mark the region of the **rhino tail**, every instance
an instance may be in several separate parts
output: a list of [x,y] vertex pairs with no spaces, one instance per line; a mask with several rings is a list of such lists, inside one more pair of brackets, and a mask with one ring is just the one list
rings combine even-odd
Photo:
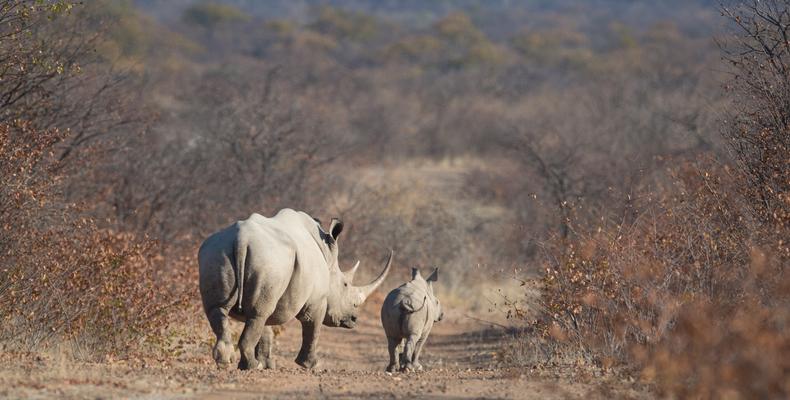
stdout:
[[238,297],[238,311],[242,313],[242,307],[243,291],[244,285],[243,278],[245,274],[246,258],[247,248],[247,244],[239,240],[236,244],[236,262],[237,266],[236,271],[236,277]]
[[403,300],[401,304],[402,309],[409,313],[413,313],[419,311],[424,307],[427,300],[427,296],[424,296],[418,308],[416,303],[412,297],[408,297]]

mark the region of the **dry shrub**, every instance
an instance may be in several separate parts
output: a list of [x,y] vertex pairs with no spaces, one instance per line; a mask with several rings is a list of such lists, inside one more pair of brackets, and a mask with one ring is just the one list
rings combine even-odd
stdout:
[[[790,262],[790,144],[788,140],[790,105],[790,46],[786,40],[790,18],[790,1],[747,2],[735,11],[723,10],[738,30],[725,57],[734,68],[735,105],[732,118],[725,122],[724,136],[733,159],[722,163],[706,160],[673,168],[669,186],[658,183],[652,191],[644,191],[634,203],[633,220],[603,221],[599,226],[575,226],[574,235],[550,247],[538,317],[531,321],[533,328],[556,354],[586,354],[605,367],[619,365],[638,373],[662,395],[684,398],[785,398],[790,396],[790,281],[786,268]],[[524,316],[520,309],[515,309],[515,316]]]
[[135,349],[144,342],[157,343],[167,324],[167,311],[184,303],[185,297],[182,292],[174,291],[168,280],[155,276],[156,254],[152,242],[139,239],[131,235],[96,229],[88,222],[84,225],[68,225],[62,230],[34,231],[27,239],[28,245],[23,247],[14,258],[17,262],[4,268],[4,291],[0,305],[5,319],[1,339],[27,350],[58,341],[67,340],[75,344],[80,356],[89,357],[103,353],[123,353]]
[[53,147],[65,136],[57,131],[39,132],[21,121],[10,125],[0,125],[0,225],[0,314],[3,318],[0,339],[7,347],[30,350],[65,340],[75,344],[82,357],[90,357],[102,352],[126,352],[145,339],[156,339],[165,326],[165,311],[184,302],[184,288],[175,288],[169,276],[156,276],[154,266],[157,260],[154,246],[151,242],[133,235],[101,230],[90,218],[81,218],[77,207],[62,202],[58,193],[61,177],[56,172],[57,163],[53,156]]
[[46,163],[54,145],[63,138],[64,134],[56,130],[36,131],[29,123],[16,121],[11,124],[0,124],[0,195],[0,220],[3,234],[0,238],[0,254],[6,254],[15,243],[13,232],[27,230],[33,228],[30,224],[35,222],[34,214],[44,209],[43,205],[56,182],[55,176],[51,173],[53,165]]
[[[640,371],[645,381],[658,383],[657,388],[665,394],[688,396],[718,397],[731,394],[749,397],[767,397],[790,393],[787,377],[790,352],[788,329],[788,306],[790,302],[790,280],[786,273],[788,225],[767,224],[754,217],[754,208],[737,190],[744,182],[721,168],[709,164],[678,167],[673,186],[663,189],[660,197],[644,197],[634,223],[604,225],[587,229],[576,227],[577,236],[552,249],[542,282],[541,314],[531,322],[553,358],[583,356],[606,368],[617,366]],[[526,316],[520,308],[514,315]]]
[[748,0],[731,8],[723,7],[722,12],[730,21],[735,31],[722,45],[726,61],[731,64],[733,76],[730,87],[735,99],[731,117],[722,133],[746,183],[740,188],[751,201],[757,218],[784,228],[790,219],[790,128],[790,72],[787,67],[790,63],[790,0]]
[[787,296],[789,287],[785,287],[783,304],[767,304],[755,298],[746,300],[729,312],[712,302],[702,300],[689,303],[682,307],[675,320],[675,329],[659,345],[649,351],[636,350],[637,359],[645,364],[642,373],[644,378],[657,381],[660,393],[685,398],[786,398],[790,392],[788,376],[790,369],[790,338],[788,334],[788,323],[789,319]]

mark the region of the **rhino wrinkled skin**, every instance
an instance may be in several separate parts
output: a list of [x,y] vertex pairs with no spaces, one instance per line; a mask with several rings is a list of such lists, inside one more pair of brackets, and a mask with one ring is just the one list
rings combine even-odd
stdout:
[[338,266],[337,239],[343,228],[342,222],[333,218],[327,234],[314,218],[303,212],[284,208],[271,218],[255,214],[212,235],[204,241],[198,253],[199,269],[199,284],[204,310],[217,340],[213,350],[213,356],[218,366],[229,366],[235,361],[235,353],[228,328],[228,316],[245,323],[239,342],[240,360],[239,369],[274,368],[272,353],[274,335],[271,326],[284,324],[295,317],[302,324],[302,345],[295,362],[307,369],[317,365],[317,345],[321,326],[355,328],[359,308],[369,294],[382,283],[391,266],[392,252],[382,273],[371,283],[362,287],[352,286],[353,276],[360,263],[344,273]]
[[412,268],[412,280],[391,291],[387,296],[382,306],[381,313],[381,321],[387,337],[390,360],[386,372],[423,370],[423,366],[419,362],[420,354],[434,323],[440,321],[443,317],[443,312],[439,301],[434,294],[432,283],[438,279],[438,269],[434,270],[428,278],[424,279],[417,268]]

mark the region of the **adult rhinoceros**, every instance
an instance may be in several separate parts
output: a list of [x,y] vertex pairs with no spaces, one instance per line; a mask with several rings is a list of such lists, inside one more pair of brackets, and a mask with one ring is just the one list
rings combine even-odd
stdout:
[[271,218],[255,214],[212,235],[203,243],[199,251],[199,285],[204,308],[211,327],[217,338],[213,351],[213,357],[219,366],[231,365],[235,354],[228,329],[228,316],[246,323],[239,341],[240,355],[239,369],[275,368],[271,355],[273,340],[271,325],[281,325],[296,317],[302,324],[302,346],[295,363],[307,368],[313,368],[317,363],[316,349],[321,325],[350,328],[355,327],[359,308],[369,294],[383,282],[391,266],[392,251],[382,273],[370,284],[358,287],[351,284],[359,262],[350,270],[343,272],[339,269],[337,239],[343,228],[342,222],[335,218],[331,222],[328,234],[323,230],[318,222],[307,214],[284,208]]

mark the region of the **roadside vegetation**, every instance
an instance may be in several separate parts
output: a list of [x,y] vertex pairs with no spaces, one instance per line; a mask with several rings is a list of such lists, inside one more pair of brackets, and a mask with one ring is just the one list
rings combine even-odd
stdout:
[[786,2],[750,2],[722,10],[733,31],[720,42],[728,70],[727,96],[731,98],[719,130],[727,153],[719,156],[706,152],[690,157],[673,157],[674,164],[655,176],[643,178],[634,192],[629,194],[630,206],[624,212],[589,221],[569,217],[569,235],[548,242],[540,282],[540,299],[527,302],[515,299],[509,303],[511,315],[527,322],[529,327],[509,355],[517,362],[532,364],[550,360],[591,365],[638,376],[642,382],[654,384],[659,394],[682,398],[782,398],[790,393],[787,361],[790,356],[790,277],[786,271],[790,258],[790,140],[788,133],[788,46],[786,38],[790,7]]

